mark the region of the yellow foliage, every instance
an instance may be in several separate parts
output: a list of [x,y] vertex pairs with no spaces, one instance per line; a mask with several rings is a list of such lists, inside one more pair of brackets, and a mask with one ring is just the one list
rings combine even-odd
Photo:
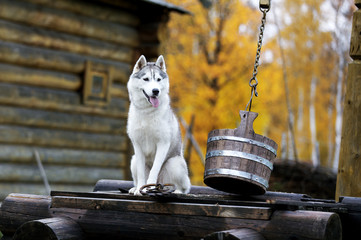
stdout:
[[[205,155],[208,132],[214,129],[233,128],[238,126],[240,120],[238,110],[244,110],[250,96],[250,89],[248,82],[252,75],[258,37],[258,30],[262,15],[258,9],[254,9],[246,5],[246,1],[232,0],[211,1],[213,5],[207,9],[201,5],[201,1],[191,0],[185,0],[181,2],[174,0],[167,0],[188,9],[193,14],[188,16],[176,14],[172,14],[169,24],[169,35],[164,49],[166,56],[168,75],[170,75],[172,103],[180,115],[189,123],[193,114],[195,118],[193,133]],[[322,124],[317,125],[317,135],[321,145],[321,154],[325,159],[326,143],[329,137],[328,124],[321,123],[334,121],[334,115],[328,117],[327,110],[334,97],[330,89],[336,78],[332,73],[335,63],[335,55],[330,48],[332,37],[329,32],[321,32],[319,20],[321,2],[316,1],[296,0],[285,2],[283,11],[287,12],[292,17],[291,24],[284,24],[282,31],[282,37],[286,44],[282,46],[284,48],[287,62],[286,71],[289,84],[292,110],[295,115],[295,123],[299,117],[299,108],[303,107],[302,121],[303,127],[298,130],[295,124],[298,150],[302,159],[310,159],[309,107],[310,95],[310,84],[312,77],[317,77],[316,103],[317,121]],[[273,139],[281,146],[281,137],[288,129],[284,79],[280,57],[279,46],[275,35],[273,40],[268,38],[262,49],[262,53],[269,52],[273,60],[269,62],[262,58],[258,76],[259,84],[258,88],[259,96],[253,100],[252,110],[258,112],[259,116],[254,123],[254,129],[259,134],[265,135]],[[202,184],[204,167],[196,153],[192,152],[190,163],[193,184]],[[299,11],[299,6],[304,4],[313,11]],[[303,101],[300,94],[304,96]]]

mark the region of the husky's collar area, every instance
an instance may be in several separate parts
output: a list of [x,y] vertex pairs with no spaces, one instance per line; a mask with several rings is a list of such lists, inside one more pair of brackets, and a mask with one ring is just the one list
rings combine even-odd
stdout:
[[143,90],[142,89],[143,93],[150,104],[152,104],[153,107],[157,108],[159,105],[159,98],[158,100],[157,96],[148,96],[146,92]]

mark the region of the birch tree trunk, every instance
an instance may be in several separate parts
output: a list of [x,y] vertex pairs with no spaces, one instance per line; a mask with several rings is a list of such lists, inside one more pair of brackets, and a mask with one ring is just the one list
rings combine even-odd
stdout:
[[318,152],[317,133],[316,119],[315,106],[315,96],[317,85],[317,78],[313,76],[311,81],[310,92],[310,110],[309,108],[310,114],[309,112],[310,130],[311,140],[312,152],[311,157],[313,166],[316,167],[320,165],[320,161]]
[[335,22],[334,39],[335,37],[335,50],[338,54],[339,59],[338,60],[337,73],[336,96],[335,102],[336,110],[335,133],[335,149],[333,159],[333,163],[332,167],[335,172],[337,171],[339,163],[339,158],[341,146],[342,121],[343,113],[343,82],[346,65],[346,59],[348,55],[349,44],[350,40],[349,36],[351,35],[350,29],[345,26],[351,24],[351,15],[348,16],[342,9],[347,9],[351,3],[347,1],[339,1],[338,3],[333,5],[336,13]]
[[288,115],[287,113],[288,123],[288,140],[289,138],[288,145],[288,149],[289,159],[298,162],[298,157],[295,138],[294,131],[294,115],[291,107],[290,98],[290,93],[288,85],[287,70],[286,61],[284,51],[282,45],[282,39],[280,27],[278,23],[277,15],[274,10],[273,11],[274,21],[277,29],[277,33],[278,43],[280,51],[281,60],[283,75],[284,84],[287,109]]

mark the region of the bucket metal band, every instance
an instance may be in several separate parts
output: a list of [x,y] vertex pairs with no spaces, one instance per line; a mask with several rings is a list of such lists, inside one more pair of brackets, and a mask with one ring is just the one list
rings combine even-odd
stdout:
[[206,170],[204,175],[207,177],[211,175],[216,175],[216,174],[233,176],[234,177],[241,177],[258,183],[262,185],[266,188],[268,188],[268,180],[265,179],[261,177],[247,172],[231,169],[217,168],[219,169],[212,169]]
[[216,136],[208,138],[208,143],[213,141],[224,140],[229,140],[234,141],[251,144],[260,147],[264,148],[270,151],[275,155],[277,155],[277,150],[270,146],[270,145],[263,143],[262,142],[246,138],[233,136]]
[[271,170],[273,170],[273,163],[268,160],[262,157],[252,154],[238,151],[226,150],[214,150],[206,153],[206,160],[207,158],[216,157],[235,157],[242,158],[257,162],[266,166]]

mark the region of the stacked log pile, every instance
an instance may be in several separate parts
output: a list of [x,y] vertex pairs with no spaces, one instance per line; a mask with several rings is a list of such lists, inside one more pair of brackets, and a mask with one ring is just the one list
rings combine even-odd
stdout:
[[[0,196],[0,201],[11,192],[46,194],[35,160],[34,149],[38,151],[48,177],[52,189],[82,191],[90,191],[99,178],[129,178],[128,172],[129,146],[125,130],[128,107],[128,97],[126,85],[135,58],[141,53],[150,58],[157,57],[160,43],[160,32],[164,31],[169,9],[156,4],[150,4],[145,1],[140,3],[132,1],[98,1],[64,0],[60,1],[46,0],[5,0],[1,2],[0,15]],[[97,83],[91,73],[106,77],[107,83],[94,90],[90,89],[92,101],[87,101],[86,85]],[[102,97],[98,104],[94,100],[98,95]],[[145,30],[148,24],[152,25],[151,32]],[[144,14],[150,10],[154,15]]]
[[[301,194],[292,194],[269,192],[261,196],[251,196],[245,197],[227,194],[205,187],[192,187],[191,193],[187,195],[147,196],[134,196],[118,191],[101,191],[85,193],[73,192],[52,192],[52,197],[45,196],[21,194],[10,194],[3,203],[0,210],[0,230],[8,237],[12,236],[16,239],[30,239],[35,236],[42,236],[51,239],[97,239],[101,238],[118,239],[266,239],[349,239],[355,232],[361,221],[361,200],[357,198],[344,198],[339,204],[329,200],[320,201]],[[102,190],[118,188],[125,191],[131,186],[131,182],[102,180],[96,186],[96,190]]]

